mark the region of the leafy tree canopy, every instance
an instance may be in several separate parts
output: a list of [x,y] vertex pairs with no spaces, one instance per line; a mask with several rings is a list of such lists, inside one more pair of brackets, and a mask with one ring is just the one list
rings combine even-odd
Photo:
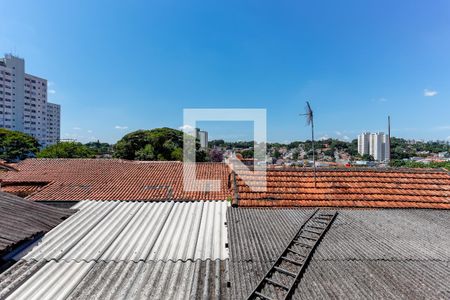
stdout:
[[28,157],[34,157],[39,150],[39,144],[37,140],[31,136],[17,131],[13,131],[6,129],[0,128],[0,158],[9,162],[14,161],[20,160],[24,159]]
[[36,155],[40,158],[91,158],[95,157],[95,151],[83,144],[76,142],[62,142],[49,146],[45,148],[40,152]]
[[435,162],[425,163],[413,161],[397,160],[391,160],[390,162],[390,166],[397,167],[418,168],[444,168],[450,171],[450,162]]
[[111,145],[107,143],[101,142],[97,140],[96,142],[89,142],[85,144],[86,146],[94,151],[96,155],[101,155],[112,154],[112,147]]
[[[165,127],[148,130],[139,130],[128,134],[118,141],[114,147],[114,157],[119,158],[133,160],[141,160],[176,161],[183,161],[183,131],[178,130]],[[206,155],[204,151],[198,150],[200,145],[196,145],[196,161],[205,161]]]
[[254,158],[254,150],[246,149],[248,150],[244,150],[240,151],[241,154],[243,158]]

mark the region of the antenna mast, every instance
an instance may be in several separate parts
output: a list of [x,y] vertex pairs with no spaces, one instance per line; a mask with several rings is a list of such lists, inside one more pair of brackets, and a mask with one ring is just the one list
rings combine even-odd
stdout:
[[[314,179],[314,185],[315,189],[317,187],[316,178],[316,171],[315,154],[314,136],[314,129],[313,114],[311,109],[311,121],[312,139],[312,145],[313,157],[313,161]],[[308,105],[309,107],[309,104]]]
[[312,143],[313,160],[314,180],[314,186],[317,187],[316,182],[316,172],[315,155],[314,136],[314,131],[313,112],[309,103],[309,101],[307,101],[306,104],[307,104],[306,109],[306,113],[300,115],[306,116],[307,124],[307,125],[311,125]]

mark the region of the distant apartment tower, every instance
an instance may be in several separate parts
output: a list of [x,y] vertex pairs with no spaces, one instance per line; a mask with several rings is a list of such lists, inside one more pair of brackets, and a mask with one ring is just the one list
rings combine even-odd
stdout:
[[203,149],[207,149],[208,147],[208,132],[204,131],[199,131],[198,134],[199,139],[200,143],[200,147]]
[[362,155],[367,154],[369,154],[370,146],[369,148],[370,142],[370,133],[366,132],[362,133],[363,134],[358,135],[358,153]]
[[60,106],[61,105],[48,102],[47,103],[47,143],[48,145],[57,143],[60,139]]
[[364,132],[358,136],[358,153],[361,155],[368,154],[372,156],[376,161],[390,161],[390,153],[389,136],[381,132],[377,133],[372,133]]
[[[58,142],[60,133],[60,106],[47,102],[47,80],[42,78],[25,73],[25,61],[8,53],[4,58],[0,59],[0,127],[23,132],[28,134],[36,138],[42,146],[50,145]],[[49,110],[52,116],[48,117]],[[51,127],[48,123],[52,123]]]
[[207,149],[208,147],[208,132],[204,131],[202,131],[198,128],[195,128],[194,132],[193,133],[195,137],[199,142],[200,144],[200,148],[203,149]]

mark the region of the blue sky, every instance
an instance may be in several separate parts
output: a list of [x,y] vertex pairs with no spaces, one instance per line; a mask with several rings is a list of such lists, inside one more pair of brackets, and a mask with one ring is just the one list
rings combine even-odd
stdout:
[[[124,133],[139,129],[166,126],[176,128],[182,126],[183,108],[267,108],[268,140],[282,142],[307,138],[310,132],[298,114],[303,112],[306,99],[310,101],[315,111],[317,135],[353,139],[362,130],[386,131],[386,116],[391,114],[393,135],[407,138],[428,139],[450,139],[450,1],[169,1],[0,1],[1,7],[9,7],[0,11],[0,53],[13,53],[25,58],[27,72],[49,79],[49,100],[62,105],[62,138],[76,138],[83,142],[94,139],[115,143]],[[204,128],[210,131],[210,138],[244,139],[253,132],[250,123],[221,126],[205,123]]]

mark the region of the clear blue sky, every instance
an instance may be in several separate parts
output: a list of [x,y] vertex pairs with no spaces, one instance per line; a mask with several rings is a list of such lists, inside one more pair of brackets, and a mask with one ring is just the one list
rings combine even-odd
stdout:
[[[138,129],[166,126],[176,128],[182,126],[182,108],[266,108],[268,117],[268,140],[281,142],[308,138],[309,132],[304,120],[297,115],[303,111],[305,100],[310,100],[315,111],[317,135],[353,139],[362,130],[386,130],[386,115],[392,115],[393,136],[426,139],[450,139],[450,1],[432,1],[169,1],[37,1],[1,1],[0,24],[0,53],[13,53],[25,58],[27,72],[49,79],[50,85],[49,100],[62,105],[62,138],[75,137],[82,141],[93,139],[114,142],[127,132]],[[205,124],[211,138],[245,139],[244,132],[252,133],[251,126],[217,126]]]

